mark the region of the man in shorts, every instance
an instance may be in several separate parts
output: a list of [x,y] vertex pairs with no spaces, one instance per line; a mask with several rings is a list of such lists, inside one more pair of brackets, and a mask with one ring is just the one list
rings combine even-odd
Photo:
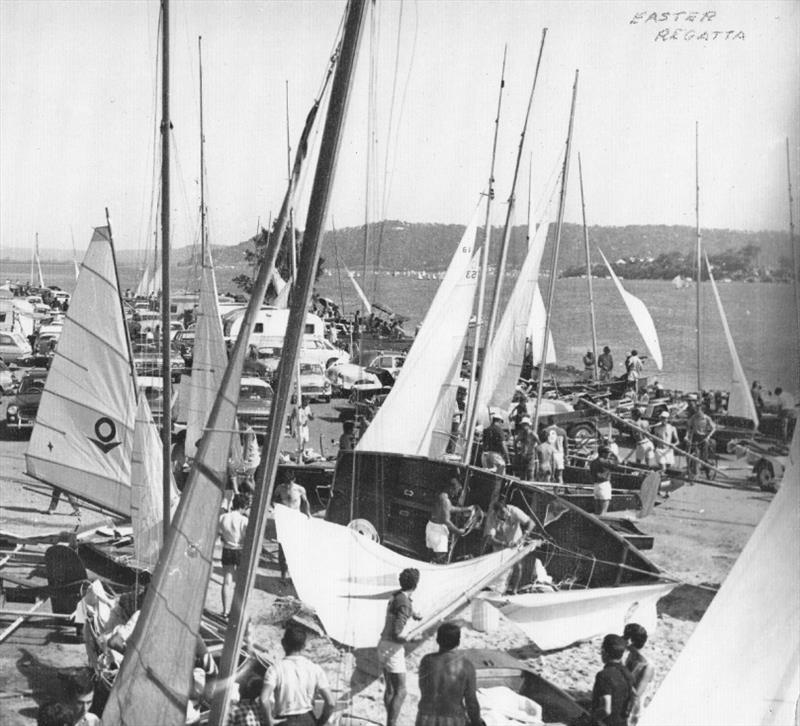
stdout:
[[657,437],[655,443],[655,460],[659,467],[664,471],[670,468],[674,467],[675,461],[674,451],[670,444],[675,446],[679,444],[679,437],[676,429],[670,422],[670,416],[669,412],[665,410],[659,414],[659,423],[652,429],[652,433]]
[[223,618],[228,618],[233,597],[234,585],[234,572],[239,565],[248,522],[246,510],[249,505],[249,496],[240,492],[233,497],[231,510],[220,515],[218,532],[223,544],[222,558],[223,580],[221,593]]
[[612,488],[611,479],[612,463],[610,457],[610,450],[608,446],[604,445],[599,447],[598,452],[598,456],[590,462],[589,467],[593,484],[593,492],[595,515],[600,516],[605,515],[609,507],[612,496]]
[[[544,438],[549,441],[555,450],[554,458],[555,468],[553,475],[553,481],[563,484],[563,476],[566,459],[568,455],[568,439],[566,430],[556,424],[552,424],[544,429]],[[553,431],[555,436],[550,435]]]
[[632,434],[636,445],[635,452],[635,462],[652,466],[654,459],[654,447],[653,442],[649,435],[650,429],[648,421],[642,417],[642,411],[638,408],[634,408],[631,413],[631,417],[633,425],[632,429]]
[[396,726],[402,706],[406,696],[406,669],[404,644],[406,640],[402,633],[410,618],[420,619],[413,609],[412,595],[418,585],[420,573],[416,568],[406,568],[399,575],[400,590],[394,592],[387,605],[385,623],[377,647],[378,660],[383,672],[385,683],[384,702],[387,713],[387,726]]
[[[276,487],[275,496],[281,504],[287,507],[301,512],[310,518],[311,516],[310,507],[305,488],[297,483],[294,473],[290,471],[285,475],[285,479]],[[279,542],[278,547],[278,552],[279,566],[282,580],[286,579],[288,573],[288,569],[284,551]]]
[[449,550],[449,538],[451,533],[461,537],[466,533],[464,529],[459,528],[452,522],[451,515],[455,513],[471,511],[472,507],[460,507],[453,505],[452,499],[457,499],[461,486],[457,479],[453,478],[440,492],[433,505],[430,517],[425,529],[426,545],[431,554],[431,562],[442,564],[446,563]]

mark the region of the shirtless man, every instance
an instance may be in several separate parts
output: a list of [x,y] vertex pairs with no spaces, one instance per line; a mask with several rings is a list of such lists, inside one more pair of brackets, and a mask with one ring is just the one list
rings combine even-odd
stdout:
[[[686,441],[688,451],[704,461],[708,460],[711,450],[711,439],[716,430],[716,424],[705,412],[701,405],[697,408],[690,405],[687,411],[689,418],[687,422]],[[704,467],[706,477],[710,471],[708,467]]]
[[461,485],[455,477],[442,489],[434,503],[429,521],[426,526],[426,547],[431,551],[431,562],[442,564],[446,563],[449,547],[449,536],[451,532],[458,536],[463,536],[467,531],[456,526],[452,521],[451,514],[471,511],[471,507],[461,507],[452,505],[451,498],[456,499],[460,493]]
[[444,723],[454,726],[479,726],[482,722],[476,694],[476,675],[474,665],[456,650],[460,642],[460,627],[453,623],[446,622],[439,626],[437,633],[438,652],[425,655],[419,663],[419,679],[420,697],[415,726],[439,726]]
[[657,438],[655,442],[655,458],[656,462],[663,471],[674,466],[675,460],[673,447],[669,444],[676,446],[680,443],[676,428],[670,422],[670,416],[669,412],[665,410],[659,414],[660,422],[652,428],[652,432]]

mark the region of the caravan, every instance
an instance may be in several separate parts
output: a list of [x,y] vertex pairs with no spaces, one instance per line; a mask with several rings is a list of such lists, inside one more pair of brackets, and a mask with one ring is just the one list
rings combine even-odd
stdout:
[[[257,347],[268,346],[282,347],[288,322],[289,310],[265,305],[258,311],[249,343]],[[238,335],[244,318],[245,308],[240,308],[223,315],[223,329],[226,340],[234,341]],[[325,328],[322,319],[315,314],[307,313],[304,329],[304,340],[311,338],[324,338]]]

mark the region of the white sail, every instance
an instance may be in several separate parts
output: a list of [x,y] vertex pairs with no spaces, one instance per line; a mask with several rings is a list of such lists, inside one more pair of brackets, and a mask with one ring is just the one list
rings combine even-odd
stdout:
[[657,333],[652,317],[643,301],[625,290],[602,251],[597,248],[607,268],[616,287],[623,299],[658,369],[662,368],[663,363],[661,351]]
[[277,308],[284,309],[289,307],[289,294],[292,286],[285,282],[277,270],[274,270],[272,281],[276,292],[276,296],[273,302],[273,306]]
[[[800,563],[800,433],[799,427],[794,434],[787,466],[780,489],[681,653],[640,719],[641,726],[680,726],[702,722],[708,726],[783,726],[797,723],[800,694],[800,592],[797,581]],[[708,660],[713,654],[713,668]]]
[[75,279],[77,283],[80,271],[80,267],[76,259],[73,259],[74,271]]
[[757,427],[759,420],[755,406],[735,345],[710,264],[707,255],[705,260],[709,278],[720,316],[732,364],[732,374],[727,412],[729,415],[751,419]]
[[413,567],[420,571],[419,584],[414,594],[414,607],[423,617],[421,624],[409,623],[408,630],[425,628],[426,622],[435,623],[436,616],[449,604],[500,569],[517,554],[517,550],[509,548],[492,554],[447,565],[425,563],[397,554],[350,528],[306,516],[299,512],[276,504],[275,519],[278,539],[284,550],[293,584],[301,600],[313,608],[331,638],[345,645],[353,647],[374,647],[384,624],[387,603],[393,592],[399,590],[398,575],[404,568]]
[[[473,253],[477,228],[478,208],[463,236],[413,343],[400,375],[355,449],[363,451],[390,452],[411,455],[428,455],[431,451],[433,434],[442,419],[436,405],[442,400],[443,388],[451,388],[454,360],[460,362],[460,356],[472,309],[478,280],[477,267],[477,255]],[[449,422],[445,428],[449,433]]]
[[211,409],[221,385],[228,359],[218,304],[217,289],[213,267],[210,263],[203,266],[191,374],[188,381],[187,403],[185,410],[187,425],[185,443],[185,452],[187,457],[193,458],[197,448],[197,443],[203,435]]
[[[527,335],[530,339],[532,347],[533,365],[540,365],[547,314],[541,290],[537,282],[534,291],[530,322],[527,333]],[[557,364],[557,357],[551,329],[548,334],[548,345],[546,353],[546,364]]]
[[157,563],[163,539],[163,505],[162,466],[163,456],[161,442],[146,397],[140,394],[136,415],[131,462],[131,515],[135,554],[138,564],[151,572]]
[[355,278],[355,274],[348,269],[346,265],[343,262],[341,263],[345,270],[347,277],[349,278],[355,289],[357,294],[363,303],[367,313],[372,313],[372,306],[367,297],[358,283]]
[[135,292],[135,296],[141,298],[148,297],[149,293],[150,267],[148,264],[143,271]]
[[137,399],[112,247],[108,227],[96,228],[86,254],[47,379],[26,456],[27,472],[34,477],[127,516],[131,510],[130,478],[133,437]]
[[504,409],[508,408],[520,376],[525,350],[526,337],[531,327],[533,302],[538,288],[538,280],[543,242],[546,237],[547,224],[540,224],[521,268],[501,319],[490,344],[486,348],[481,375],[481,382],[476,412],[476,420],[483,425],[489,425],[489,407]]
[[36,243],[36,247],[35,256],[38,275],[38,284],[41,289],[45,287],[42,271],[38,243],[38,237],[37,235]]

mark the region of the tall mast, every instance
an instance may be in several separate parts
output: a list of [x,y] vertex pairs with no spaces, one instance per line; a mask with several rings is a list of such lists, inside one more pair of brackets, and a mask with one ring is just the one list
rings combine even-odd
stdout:
[[[366,0],[350,0],[345,21],[342,45],[333,80],[328,111],[323,132],[318,162],[309,203],[306,227],[298,267],[297,281],[293,294],[279,374],[270,415],[271,422],[263,450],[263,468],[256,487],[256,494],[248,524],[243,561],[237,572],[230,624],[226,634],[219,676],[220,683],[228,683],[236,667],[244,629],[247,600],[254,582],[278,461],[278,452],[297,359],[302,338],[304,322],[312,290],[336,163],[363,22]],[[223,723],[230,689],[221,688],[214,699],[210,723]]]
[[169,301],[170,291],[169,274],[170,252],[170,177],[169,142],[171,126],[169,108],[169,0],[162,0],[162,110],[161,133],[162,140],[161,187],[162,284],[161,303],[161,347],[163,386],[162,415],[162,460],[163,512],[163,525],[165,542],[170,528],[171,472],[171,430],[172,426],[171,407],[171,372],[169,362],[170,340],[170,306]]
[[698,394],[702,389],[701,360],[701,307],[702,303],[701,290],[702,264],[701,255],[702,248],[700,227],[700,205],[699,164],[699,125],[696,120],[695,148],[696,184],[696,258],[695,262],[696,268],[696,352],[697,386]]
[[551,318],[553,307],[559,250],[565,206],[573,127],[579,72],[576,68],[572,96],[571,107],[563,168],[556,232],[552,257],[546,319],[540,363],[537,390],[537,402],[534,416],[533,431],[538,431],[538,426],[544,379],[550,331]]
[[800,260],[798,257],[798,252],[794,237],[794,227],[793,210],[794,204],[792,192],[790,156],[790,149],[789,140],[787,136],[786,142],[787,177],[788,183],[789,215],[790,246],[792,251],[793,273],[793,284],[796,313],[797,337],[797,349],[798,357],[796,363],[796,379],[795,383],[800,387]]
[[204,127],[203,104],[203,80],[202,57],[202,37],[198,36],[199,81],[199,107],[200,129],[200,187],[201,201],[200,205],[201,223],[200,239],[201,243],[201,267],[206,266],[206,249],[207,241],[206,210],[204,188],[205,190],[205,161],[204,150],[205,146]]
[[487,330],[486,339],[488,343],[492,341],[499,311],[500,299],[506,264],[508,246],[510,238],[512,218],[516,200],[515,193],[521,162],[527,128],[542,57],[547,28],[543,28],[538,56],[524,121],[520,137],[514,173],[508,203],[500,256],[493,295],[489,323]]
[[579,151],[578,156],[580,190],[585,253],[587,273],[588,291],[589,295],[593,358],[594,358],[593,369],[593,380],[598,380],[598,361],[597,342],[595,312],[593,294],[592,272],[586,213],[582,173],[581,155]]
[[465,430],[465,436],[466,442],[463,461],[467,464],[470,460],[473,440],[472,432],[475,425],[477,394],[476,375],[478,363],[488,262],[491,233],[491,225],[490,214],[491,202],[494,196],[494,172],[500,115],[504,85],[504,77],[507,53],[507,45],[504,50],[498,99],[487,195],[484,241],[481,262],[481,274],[479,286],[477,312],[475,318],[475,327],[466,412],[467,426]]

